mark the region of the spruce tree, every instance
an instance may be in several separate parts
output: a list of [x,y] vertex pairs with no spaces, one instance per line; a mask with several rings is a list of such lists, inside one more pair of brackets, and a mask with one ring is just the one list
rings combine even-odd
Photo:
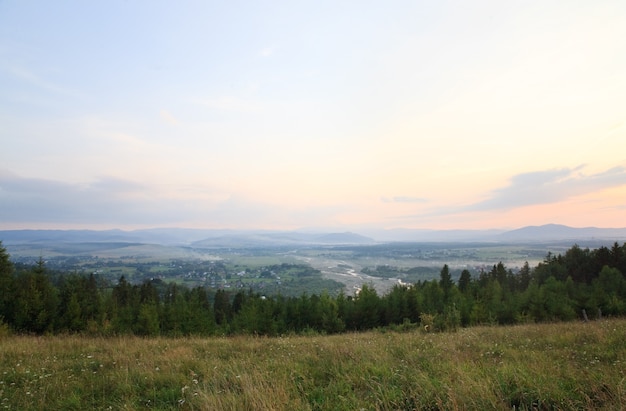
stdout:
[[0,240],[0,322],[4,322],[11,323],[13,318],[13,311],[14,287],[15,287],[14,280],[14,267],[6,250],[3,246]]

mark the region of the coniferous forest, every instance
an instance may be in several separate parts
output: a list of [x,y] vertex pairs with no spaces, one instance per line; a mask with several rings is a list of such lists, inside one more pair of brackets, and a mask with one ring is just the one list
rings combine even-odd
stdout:
[[42,259],[34,266],[15,266],[0,241],[0,326],[17,333],[32,334],[81,333],[96,335],[120,335],[129,334],[150,336],[219,335],[245,334],[276,335],[295,333],[321,333],[328,334],[379,328],[410,329],[419,326],[428,331],[446,331],[479,324],[510,324],[594,319],[603,316],[621,316],[626,314],[626,244],[589,250],[574,245],[562,255],[549,254],[535,268],[526,264],[516,273],[500,263],[474,277],[465,269],[457,282],[453,281],[448,265],[443,265],[438,279],[408,285],[397,285],[388,293],[380,296],[373,287],[364,285],[357,295],[304,294],[298,297],[267,296],[249,291],[208,290],[203,287],[190,288],[158,280],[146,281],[141,284],[131,284],[123,276],[113,285],[92,274],[87,276],[74,273],[49,273]]

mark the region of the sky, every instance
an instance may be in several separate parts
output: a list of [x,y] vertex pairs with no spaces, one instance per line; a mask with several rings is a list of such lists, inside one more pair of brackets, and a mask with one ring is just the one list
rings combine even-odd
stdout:
[[477,229],[511,228],[552,223],[581,227],[626,227],[626,3],[622,0],[512,1],[191,1],[34,1],[0,0],[0,229],[49,228],[126,229],[170,227],[285,230],[327,228],[349,230],[362,228]]

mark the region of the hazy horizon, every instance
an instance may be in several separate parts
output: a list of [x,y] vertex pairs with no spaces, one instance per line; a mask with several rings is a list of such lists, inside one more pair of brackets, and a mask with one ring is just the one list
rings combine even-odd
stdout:
[[626,197],[626,2],[616,0],[551,2],[445,1],[434,3],[400,1],[392,3],[332,2],[293,3],[205,2],[181,5],[162,2],[20,2],[12,0],[0,3],[0,229],[135,229],[161,227],[288,230],[317,227],[343,231],[363,229],[510,229],[554,223],[575,227],[625,227]]

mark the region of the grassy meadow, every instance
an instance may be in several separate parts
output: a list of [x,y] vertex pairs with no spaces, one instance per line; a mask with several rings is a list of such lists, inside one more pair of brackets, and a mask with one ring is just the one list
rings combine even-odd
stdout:
[[327,336],[314,335],[265,338],[248,336],[216,338],[165,338],[61,336],[28,336],[0,335],[0,409],[27,410],[146,409],[231,410],[444,410],[596,409],[615,410],[626,409],[626,319],[612,319],[585,323],[576,322],[506,327],[477,327],[462,329],[455,333],[426,333],[418,329],[406,331],[378,331]]

